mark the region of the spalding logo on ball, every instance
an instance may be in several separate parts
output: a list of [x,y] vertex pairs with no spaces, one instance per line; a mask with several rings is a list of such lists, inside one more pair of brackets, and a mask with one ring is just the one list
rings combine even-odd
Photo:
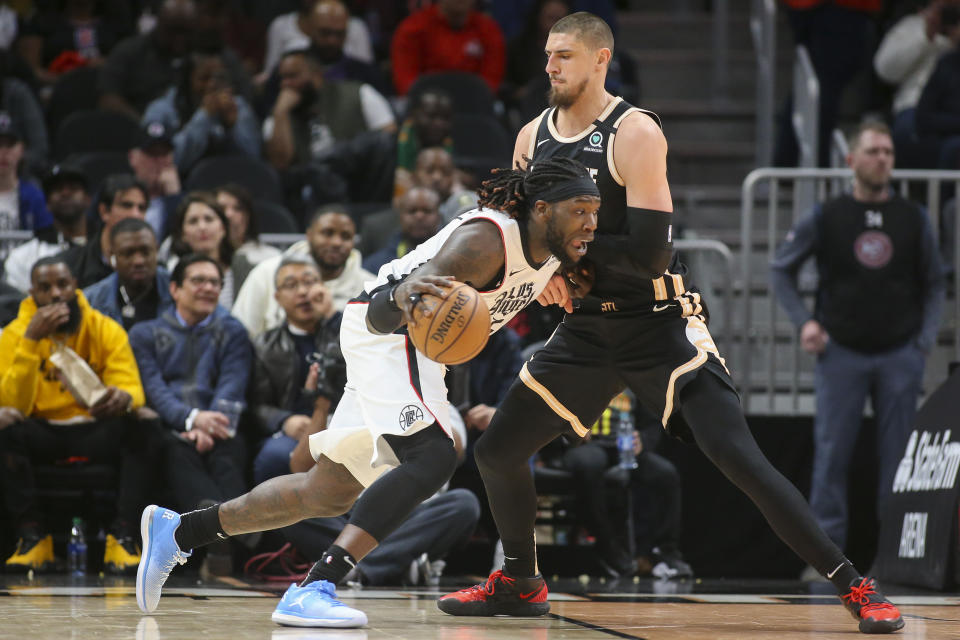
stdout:
[[[489,311],[485,302],[478,292],[467,284],[454,281],[445,299],[428,294],[424,294],[412,313],[417,325],[408,327],[408,334],[415,347],[427,357],[437,362],[450,365],[463,363],[478,355],[486,344],[490,331]],[[423,311],[430,309],[432,317],[424,318]]]

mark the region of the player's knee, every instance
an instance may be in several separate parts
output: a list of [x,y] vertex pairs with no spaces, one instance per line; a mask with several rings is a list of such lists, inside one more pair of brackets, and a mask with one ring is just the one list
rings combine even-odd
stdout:
[[430,446],[425,448],[423,453],[426,460],[430,461],[431,465],[435,466],[440,484],[444,483],[452,476],[456,469],[457,465],[457,454],[452,441],[448,438],[444,440],[432,442]]
[[452,440],[440,431],[436,431],[429,434],[425,433],[415,441],[408,441],[403,448],[396,452],[405,469],[416,479],[419,484],[429,490],[428,497],[446,482],[453,474],[457,465],[457,455]]
[[475,462],[481,474],[485,474],[496,471],[496,452],[490,450],[495,448],[489,445],[489,439],[485,433],[476,442],[474,446],[474,456]]

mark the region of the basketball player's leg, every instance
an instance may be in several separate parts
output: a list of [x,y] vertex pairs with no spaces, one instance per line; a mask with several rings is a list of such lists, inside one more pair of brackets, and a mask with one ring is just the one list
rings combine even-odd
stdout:
[[301,586],[317,580],[325,580],[337,585],[352,568],[403,522],[418,505],[435,494],[452,475],[458,461],[451,439],[436,422],[409,436],[386,435],[384,438],[400,462],[398,466],[383,474],[367,488],[353,506],[350,520],[324,555],[311,569]]
[[824,575],[831,574],[839,566],[845,574],[844,587],[856,574],[842,553],[817,524],[802,494],[770,463],[757,444],[746,422],[739,400],[734,392],[711,371],[702,370],[680,391],[680,410],[699,447],[727,478],[748,495],[761,511],[776,533],[802,558]]
[[536,493],[529,460],[540,448],[570,428],[569,423],[549,408],[538,395],[518,380],[513,384],[484,433],[475,444],[474,454],[487,494],[492,513],[502,541],[505,559],[503,569],[494,572],[486,582],[445,595],[437,601],[438,608],[446,614],[461,616],[489,616],[502,615],[529,616],[544,615],[549,612],[547,587],[537,568],[534,523],[536,515]]
[[344,466],[320,455],[316,466],[307,472],[276,477],[254,488],[251,492],[227,502],[181,515],[153,504],[144,510],[141,520],[143,547],[136,585],[138,604],[144,612],[152,612],[159,602],[161,588],[175,564],[184,564],[194,549],[235,535],[282,527],[307,518],[339,515],[348,510],[363,488]]
[[536,491],[529,461],[534,454],[559,435],[570,430],[569,422],[555,412],[532,390],[522,382],[518,381],[511,387],[485,432],[475,445],[474,455],[486,490],[491,510],[504,546],[505,561],[504,569],[510,576],[529,577],[538,574],[533,530],[536,516]]
[[546,586],[537,569],[534,529],[536,514],[536,493],[529,460],[540,448],[564,432],[582,437],[601,414],[611,399],[624,387],[614,371],[597,361],[598,350],[561,325],[543,349],[524,365],[518,380],[514,382],[485,432],[475,445],[474,455],[484,483],[492,513],[502,540],[505,558],[503,570],[495,572],[486,583],[450,594],[437,601],[440,610],[453,615],[543,615],[549,611]]
[[[336,598],[336,586],[352,568],[407,518],[417,505],[435,493],[451,476],[456,465],[456,455],[452,440],[436,421],[408,435],[383,434],[383,439],[400,464],[371,481],[356,504],[350,521],[310,570],[301,585],[291,585],[272,615],[272,620],[280,624],[307,627],[352,627],[366,625],[367,619],[363,612],[346,606]],[[370,461],[373,449],[369,449],[365,460]],[[365,476],[358,470],[358,479]]]
[[701,450],[723,473],[755,503],[777,535],[801,557],[834,584],[848,608],[859,621],[861,631],[876,633],[894,631],[904,626],[898,610],[876,591],[872,580],[864,579],[819,526],[801,493],[770,463],[757,444],[748,427],[738,398],[729,385],[709,370],[702,370],[680,392],[680,410]]

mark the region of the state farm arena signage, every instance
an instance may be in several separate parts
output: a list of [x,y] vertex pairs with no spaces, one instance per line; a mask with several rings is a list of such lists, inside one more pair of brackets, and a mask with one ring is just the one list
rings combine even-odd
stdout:
[[957,555],[959,541],[957,529],[960,488],[958,478],[960,467],[960,429],[955,421],[960,409],[960,373],[954,373],[927,401],[916,417],[916,425],[905,444],[882,521],[875,572],[882,580],[944,590],[956,576],[950,575],[951,557]]

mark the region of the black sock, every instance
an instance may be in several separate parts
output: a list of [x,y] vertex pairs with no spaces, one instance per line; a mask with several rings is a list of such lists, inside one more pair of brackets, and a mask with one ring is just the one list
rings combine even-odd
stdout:
[[516,578],[534,577],[537,573],[535,540],[532,535],[529,539],[514,541],[502,540],[505,558],[504,563],[504,572]]
[[181,550],[187,552],[195,548],[206,545],[219,540],[225,540],[230,537],[223,531],[219,519],[219,503],[215,505],[182,514],[180,524],[175,532],[175,539]]
[[323,554],[322,558],[313,565],[307,576],[301,583],[301,587],[319,580],[326,580],[336,585],[358,564],[346,550],[336,545],[331,545],[329,549]]
[[833,572],[833,576],[828,578],[840,594],[846,593],[849,589],[851,583],[860,578],[860,574],[845,557],[840,565],[836,568],[832,567],[826,571],[828,573]]

